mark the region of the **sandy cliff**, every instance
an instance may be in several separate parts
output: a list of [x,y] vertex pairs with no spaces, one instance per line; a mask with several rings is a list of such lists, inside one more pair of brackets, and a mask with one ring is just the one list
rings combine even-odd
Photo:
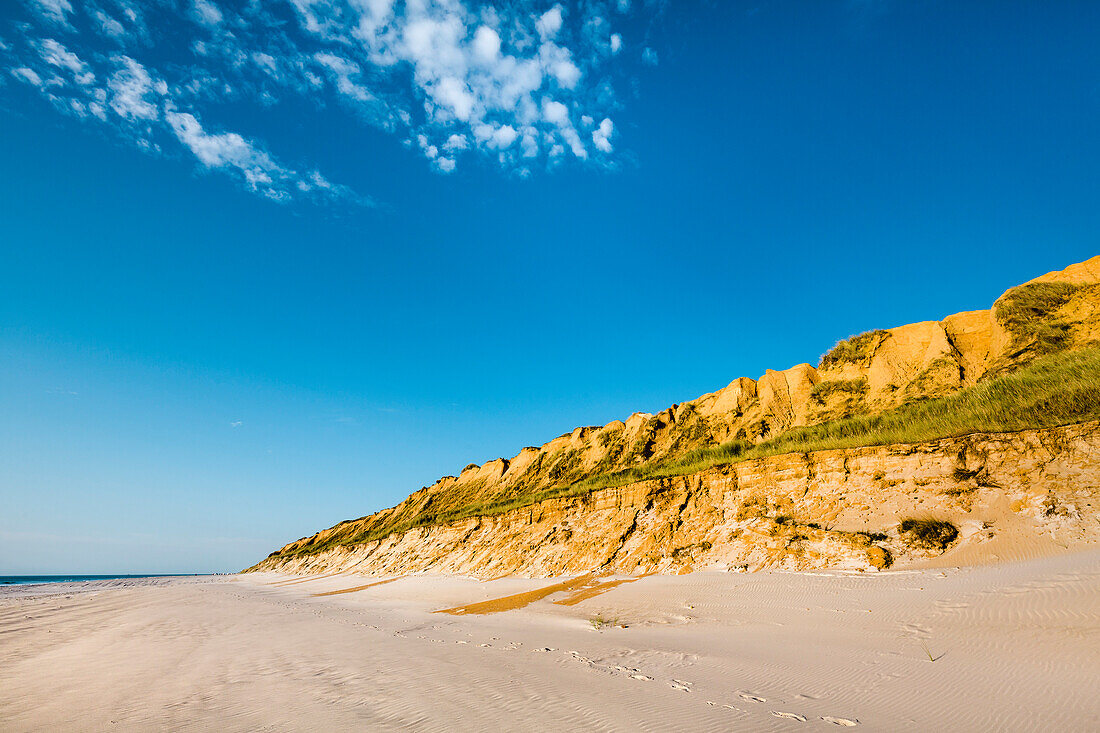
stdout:
[[970,436],[927,443],[785,455],[732,464],[692,475],[640,482],[575,497],[549,500],[500,515],[411,530],[361,545],[335,547],[319,553],[268,559],[258,567],[300,573],[341,570],[381,576],[427,571],[489,577],[513,573],[549,576],[593,571],[623,573],[680,572],[703,569],[824,568],[874,569],[924,563],[940,554],[937,547],[924,547],[897,530],[898,517],[931,516],[954,522],[961,536],[943,559],[955,562],[1018,559],[1055,550],[1095,546],[1100,536],[1100,425],[1093,423],[1010,434]]
[[[621,572],[675,572],[703,567],[884,567],[892,562],[912,562],[935,553],[893,531],[900,516],[931,515],[954,520],[961,530],[952,552],[965,559],[963,548],[986,544],[986,556],[1019,551],[1009,536],[1045,537],[1035,542],[1086,543],[1097,533],[1098,429],[1095,423],[1006,435],[978,435],[917,444],[778,456],[719,467],[690,475],[635,483],[578,496],[554,498],[554,492],[581,480],[679,456],[733,440],[762,442],[800,426],[878,412],[954,393],[1042,356],[1100,340],[1100,256],[1009,290],[989,309],[854,336],[841,342],[818,362],[766,373],[758,379],[738,378],[722,389],[652,415],[639,413],[601,427],[582,427],[514,457],[474,465],[418,491],[396,506],[289,544],[255,567],[301,571],[338,568],[378,574],[427,570],[485,575],[512,573],[550,575],[599,569]],[[493,516],[452,519],[475,505]]]

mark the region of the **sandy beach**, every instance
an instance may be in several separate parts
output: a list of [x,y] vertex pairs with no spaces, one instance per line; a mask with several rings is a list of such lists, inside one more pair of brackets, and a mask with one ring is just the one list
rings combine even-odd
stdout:
[[0,725],[5,731],[60,730],[520,730],[802,730],[856,727],[866,730],[1097,730],[1100,718],[1100,553],[1092,552],[1008,565],[871,574],[703,573],[672,577],[535,580],[507,578],[486,582],[437,575],[386,579],[339,575],[304,578],[268,575],[114,581],[7,589],[0,601]]

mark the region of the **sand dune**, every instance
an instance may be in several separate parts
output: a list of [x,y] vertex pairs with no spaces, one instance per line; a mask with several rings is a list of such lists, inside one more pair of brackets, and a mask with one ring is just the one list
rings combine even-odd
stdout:
[[[613,578],[488,581],[432,575],[379,580],[341,574],[294,584],[289,576],[257,575],[218,578],[124,581],[4,590],[0,606],[0,729],[7,730],[456,730],[644,730],[785,731],[855,727],[862,730],[1098,730],[1100,717],[1100,553],[1092,552],[1003,565],[866,574],[716,573],[647,577],[616,585]],[[521,595],[535,600],[509,611],[492,602]],[[614,621],[597,630],[589,620],[597,616]],[[465,606],[462,616],[436,613]]]

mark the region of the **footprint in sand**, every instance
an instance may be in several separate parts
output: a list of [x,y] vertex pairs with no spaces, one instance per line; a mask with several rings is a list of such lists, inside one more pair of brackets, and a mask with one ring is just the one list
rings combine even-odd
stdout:
[[795,720],[801,722],[806,722],[807,718],[799,714],[779,711],[772,711],[773,716],[781,718]]
[[634,679],[645,681],[652,681],[653,678],[643,674],[634,674],[630,676]]
[[668,684],[674,689],[680,690],[682,691],[691,692],[691,683],[678,680],[673,680]]
[[761,697],[750,694],[744,693],[740,693],[740,697],[745,700],[755,702],[762,703],[766,702],[766,698]]
[[902,631],[906,632],[913,635],[923,637],[931,634],[931,629],[915,624],[902,624],[900,627]]
[[860,721],[829,716],[822,716],[821,720],[835,725],[847,727],[853,727],[858,725]]
[[963,610],[969,608],[969,604],[965,602],[946,600],[936,600],[935,605],[942,610]]

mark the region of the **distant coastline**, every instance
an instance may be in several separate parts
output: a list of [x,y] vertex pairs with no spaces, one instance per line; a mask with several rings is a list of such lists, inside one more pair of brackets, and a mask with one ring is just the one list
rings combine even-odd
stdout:
[[54,583],[147,578],[174,577],[192,577],[208,574],[190,573],[186,574],[91,574],[37,575],[0,575],[0,587],[19,585],[28,585]]

